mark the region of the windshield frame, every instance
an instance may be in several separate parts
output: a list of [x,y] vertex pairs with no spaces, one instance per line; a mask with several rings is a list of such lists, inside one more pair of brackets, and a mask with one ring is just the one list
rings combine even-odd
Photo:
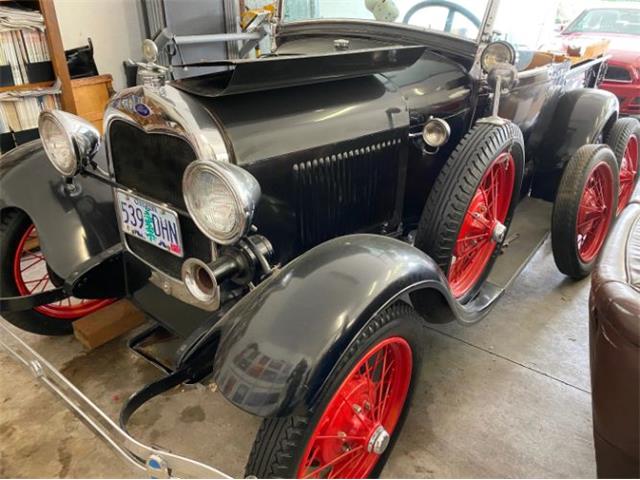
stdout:
[[585,9],[562,31],[562,35],[567,35],[576,33],[581,34],[601,34],[620,35],[639,36],[634,34],[622,32],[589,31],[581,30],[572,30],[575,24],[582,20],[585,15],[592,11],[601,10],[631,10],[640,12],[640,8],[635,8],[632,6],[622,4],[618,6],[614,3],[610,6],[603,6],[588,8]]
[[288,22],[284,22],[285,0],[278,0],[277,11],[277,23],[282,26],[311,24],[325,21],[334,22],[342,21],[347,22],[375,25],[383,25],[392,26],[409,29],[413,31],[440,35],[458,40],[464,40],[478,45],[490,42],[497,11],[499,6],[500,0],[488,0],[480,26],[478,35],[475,39],[471,38],[467,38],[447,32],[434,29],[425,28],[414,25],[408,25],[403,23],[385,22],[372,19],[356,19],[343,17],[315,19],[305,19]]

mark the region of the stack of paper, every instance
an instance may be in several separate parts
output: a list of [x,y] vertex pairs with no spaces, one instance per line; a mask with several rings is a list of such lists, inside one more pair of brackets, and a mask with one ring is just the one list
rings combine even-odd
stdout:
[[17,99],[4,99],[0,100],[0,129],[4,129],[0,134],[10,130],[16,132],[29,129],[37,128],[38,124],[38,119],[40,112],[47,110],[60,109],[59,99],[57,95],[41,95],[39,96],[33,96]]
[[22,8],[16,8],[5,6],[0,6],[0,31],[27,29],[44,31],[44,19],[42,15],[39,11]]
[[[19,85],[34,82],[29,78],[27,64],[50,61],[42,14],[37,11],[8,7],[0,5],[0,66],[10,66],[11,76],[14,82],[1,82],[6,85]],[[9,78],[9,72],[3,73]]]
[[26,65],[32,63],[49,61],[50,59],[45,33],[39,31],[25,30],[0,31],[0,66],[10,65],[14,85],[30,83],[27,73]]

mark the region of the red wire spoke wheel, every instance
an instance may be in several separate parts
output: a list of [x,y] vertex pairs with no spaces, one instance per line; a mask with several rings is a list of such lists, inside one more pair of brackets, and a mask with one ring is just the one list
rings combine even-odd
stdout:
[[300,404],[291,415],[265,418],[257,434],[245,471],[245,476],[255,476],[259,478],[375,478],[379,476],[389,457],[407,414],[421,362],[424,341],[422,319],[410,306],[403,302],[396,302],[367,322],[338,359],[327,365],[327,357],[321,367],[329,372],[318,391],[309,394],[309,403]]
[[590,273],[605,242],[613,219],[617,210],[618,192],[618,165],[613,151],[604,145],[585,145],[576,152],[566,166],[559,185],[553,209],[551,235],[554,258],[559,270],[569,276],[578,279],[585,277]]
[[505,224],[511,203],[513,194],[516,175],[513,155],[508,152],[502,152],[493,162],[485,172],[467,210],[454,248],[452,261],[448,274],[451,291],[458,298],[463,296],[475,286],[485,271],[490,260],[499,242],[503,241],[506,230]]
[[595,167],[588,178],[580,202],[576,225],[576,241],[580,258],[585,263],[592,261],[598,254],[606,238],[611,220],[611,211],[613,204],[613,173],[607,164],[603,162]]
[[[479,290],[490,272],[504,240],[518,199],[524,171],[524,146],[522,134],[516,125],[506,121],[502,124],[477,123],[461,141],[442,168],[428,197],[416,233],[415,246],[433,258],[447,276],[451,293],[462,303],[469,301]],[[419,310],[431,306],[422,303],[430,300],[415,294],[412,298]]]
[[638,138],[635,134],[630,137],[624,152],[620,166],[619,179],[620,183],[618,205],[618,214],[626,207],[630,200],[636,184],[638,176],[638,171],[639,143]]
[[412,366],[412,355],[410,345],[401,337],[392,337],[381,342],[368,351],[348,375],[325,409],[309,441],[297,474],[297,478],[367,478],[386,449],[404,406],[411,380]]
[[[38,234],[35,227],[32,223],[24,233],[18,243],[13,260],[13,273],[16,286],[20,295],[27,295],[44,292],[56,287],[55,281],[47,267],[46,260],[40,248]],[[59,319],[72,320],[85,316],[98,310],[113,302],[113,299],[103,299],[91,300],[69,297],[51,304],[35,307],[34,310],[46,316]]]
[[615,154],[619,169],[619,177],[618,208],[616,213],[620,214],[622,210],[626,207],[631,199],[639,177],[638,171],[640,166],[639,154],[640,144],[640,122],[633,118],[624,118],[616,121],[610,130],[607,136],[607,143]]

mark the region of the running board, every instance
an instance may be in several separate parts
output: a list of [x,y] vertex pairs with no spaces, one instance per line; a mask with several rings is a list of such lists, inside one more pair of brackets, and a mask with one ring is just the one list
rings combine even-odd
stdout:
[[192,459],[147,445],[135,439],[119,426],[52,365],[10,330],[5,320],[0,319],[0,345],[12,356],[27,369],[56,396],[85,424],[130,465],[144,472],[151,478],[232,478],[220,470]]
[[468,325],[476,323],[487,315],[500,297],[522,271],[542,245],[549,235],[551,221],[552,203],[537,199],[526,197],[517,207],[501,253],[496,260],[491,272],[478,294],[471,300],[462,305],[457,303],[451,306],[457,320],[461,323]]
[[511,225],[507,234],[506,244],[497,259],[488,278],[489,282],[502,289],[508,288],[530,261],[549,235],[551,223],[551,216],[553,204],[543,200],[527,197],[517,206]]

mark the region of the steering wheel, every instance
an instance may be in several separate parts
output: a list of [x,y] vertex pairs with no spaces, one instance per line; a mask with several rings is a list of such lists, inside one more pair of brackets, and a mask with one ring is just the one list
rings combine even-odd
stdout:
[[479,29],[481,25],[481,21],[470,11],[464,7],[448,0],[425,0],[414,5],[406,14],[403,19],[403,24],[408,24],[412,16],[418,11],[426,8],[439,7],[443,7],[449,10],[446,21],[444,31],[450,33],[451,31],[455,13],[459,13],[470,21]]

